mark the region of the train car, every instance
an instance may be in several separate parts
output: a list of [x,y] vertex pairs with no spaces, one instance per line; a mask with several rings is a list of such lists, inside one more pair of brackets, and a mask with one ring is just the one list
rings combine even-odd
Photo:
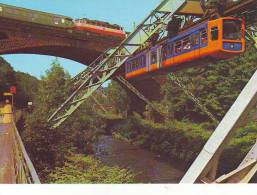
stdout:
[[69,17],[60,15],[46,13],[44,12],[38,11],[22,8],[17,7],[4,4],[0,4],[0,17],[8,19],[12,19],[19,20],[24,22],[28,22],[32,23],[45,25],[57,27],[66,28],[72,28],[74,25],[73,19]]
[[[207,58],[211,62],[222,59],[228,59],[234,56],[241,54],[245,51],[246,44],[245,37],[245,25],[242,19],[230,17],[225,17],[205,22],[179,33],[176,37],[166,39],[152,48],[142,51],[135,56],[127,60],[125,64],[126,72],[126,78],[129,79],[141,76],[152,72],[166,70],[169,68],[180,68],[189,64],[191,65],[195,64],[196,65],[201,64],[201,60],[205,62]],[[141,57],[146,58],[143,62],[139,60]],[[136,64],[133,66],[130,64]]]
[[75,25],[74,29],[78,30],[95,32],[98,33],[106,35],[116,36],[119,37],[124,38],[126,37],[126,33],[123,29],[123,28],[118,25],[108,24],[110,23],[95,20],[91,20],[84,18],[83,19],[79,19],[75,20]]

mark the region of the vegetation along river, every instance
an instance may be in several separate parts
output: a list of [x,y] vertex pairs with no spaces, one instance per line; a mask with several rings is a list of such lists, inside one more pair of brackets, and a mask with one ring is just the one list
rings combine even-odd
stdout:
[[97,144],[95,144],[96,156],[99,159],[104,163],[111,166],[117,166],[128,169],[136,173],[136,181],[139,183],[178,183],[184,174],[183,167],[179,167],[178,162],[168,162],[163,159],[161,159],[158,155],[147,150],[131,144],[124,141],[117,140],[110,136],[101,136]]

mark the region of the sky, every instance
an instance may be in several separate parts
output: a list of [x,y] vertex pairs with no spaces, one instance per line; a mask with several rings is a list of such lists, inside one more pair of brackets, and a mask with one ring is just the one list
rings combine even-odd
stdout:
[[[139,24],[162,0],[0,0],[0,4],[1,3],[37,10],[64,15],[74,18],[79,18],[86,17],[92,19],[104,21],[115,24],[118,24],[124,27],[126,31],[132,31],[134,24]],[[50,56],[23,54],[13,54],[11,55],[2,55],[13,67],[15,71],[20,71],[28,73],[38,78],[45,73],[46,70],[49,69],[51,64],[55,58],[54,56]],[[69,60],[61,58],[58,58],[59,61],[64,68],[73,76],[74,76],[81,71],[86,68],[85,65]]]

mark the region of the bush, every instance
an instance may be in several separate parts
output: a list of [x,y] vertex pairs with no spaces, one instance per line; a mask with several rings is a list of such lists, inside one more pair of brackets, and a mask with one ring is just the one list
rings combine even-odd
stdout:
[[114,184],[129,183],[133,183],[135,175],[130,171],[116,167],[111,167],[103,165],[101,162],[97,160],[92,157],[84,157],[84,155],[74,155],[68,158],[63,167],[56,168],[48,177],[49,179],[48,183],[67,184],[79,184],[77,183],[86,184],[95,184],[99,183],[106,184]]
[[[174,121],[162,124],[158,124],[153,122],[142,119],[139,115],[136,114],[129,119],[123,121],[113,129],[115,130],[135,144],[147,148],[164,156],[170,159],[174,159],[184,161],[187,168],[192,163],[202,149],[204,145],[212,134],[212,132],[206,129],[206,124],[195,124],[187,122],[182,122]],[[256,141],[257,124],[253,122],[245,127],[239,129],[235,136],[228,145],[221,156],[219,169],[222,173],[230,171],[236,168]]]

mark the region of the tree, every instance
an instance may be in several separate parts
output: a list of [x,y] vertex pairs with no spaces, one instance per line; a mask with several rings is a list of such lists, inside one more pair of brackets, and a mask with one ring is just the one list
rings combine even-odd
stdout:
[[[257,66],[256,62],[257,58],[256,50],[252,48],[249,48],[248,52],[232,60],[221,61],[200,67],[195,67],[183,70],[176,73],[179,78],[185,83],[188,88],[218,119],[222,119],[226,112],[231,106],[245,85],[249,80],[255,71]],[[163,86],[162,90],[164,95],[164,101],[168,105],[170,105],[170,113],[175,116],[175,119],[182,120],[191,120],[195,122],[204,122],[209,120],[206,116],[188,96],[177,86],[170,80]]]
[[21,72],[15,72],[9,63],[2,58],[0,58],[0,101],[4,101],[3,100],[2,94],[5,92],[9,92],[11,86],[16,86],[18,92],[14,95],[15,101],[14,100],[15,105],[18,109],[27,107],[27,102],[33,100],[33,96],[35,93],[37,89],[39,81],[38,79],[28,74]]
[[0,95],[1,93],[0,98],[1,96],[0,101],[4,100],[3,99],[2,94],[5,92],[9,92],[9,90],[12,85],[16,85],[16,80],[15,73],[13,69],[9,63],[5,61],[1,56],[0,58]]
[[121,114],[122,116],[126,116],[129,109],[130,103],[130,99],[127,93],[116,81],[113,81],[109,84],[107,92],[108,100],[109,104],[111,104],[112,105],[114,109],[116,114]]
[[67,96],[68,87],[67,87],[70,77],[64,70],[57,61],[54,61],[50,69],[46,72],[46,76],[42,77],[42,79],[38,87],[38,91],[36,93],[34,99],[34,111],[26,117],[25,129],[22,133],[23,140],[34,164],[42,177],[44,178],[45,174],[44,170],[51,169],[58,165],[62,164],[66,154],[72,149],[72,144],[70,140],[70,136],[69,129],[63,128],[53,130],[48,126],[47,119],[51,113],[55,110],[60,103],[64,101]]
[[93,152],[92,144],[105,126],[105,121],[100,117],[99,117],[94,109],[93,103],[91,99],[83,104],[78,111],[73,114],[61,127],[55,129],[51,129],[47,121],[48,117],[55,111],[58,106],[66,100],[70,91],[68,85],[70,81],[70,76],[64,70],[58,62],[54,61],[50,69],[46,72],[46,76],[43,76],[41,80],[34,98],[35,105],[33,112],[26,117],[25,129],[22,133],[23,140],[33,162],[43,181],[47,179],[47,174],[57,167],[61,167],[65,162],[67,156],[71,156],[75,153],[89,154]]
[[17,83],[16,88],[17,86],[17,95],[16,93],[15,98],[16,106],[19,108],[26,108],[27,106],[27,102],[32,101],[33,103],[33,98],[34,98],[38,88],[39,84],[40,81],[36,78],[35,77],[25,73],[21,72],[16,72],[15,75]]

